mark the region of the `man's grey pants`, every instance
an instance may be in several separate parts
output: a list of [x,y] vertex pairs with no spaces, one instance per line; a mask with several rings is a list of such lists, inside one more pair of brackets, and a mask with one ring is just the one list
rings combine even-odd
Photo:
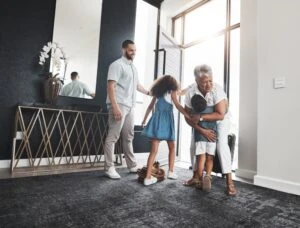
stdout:
[[122,145],[126,162],[128,168],[136,167],[136,160],[133,151],[133,147],[132,143],[134,136],[134,112],[133,108],[130,108],[119,104],[120,109],[122,113],[122,119],[118,121],[115,120],[111,107],[109,110],[108,124],[109,126],[108,133],[105,142],[105,147],[104,152],[106,164],[106,168],[113,167],[114,165],[113,159],[114,159],[115,144],[118,140],[121,135]]

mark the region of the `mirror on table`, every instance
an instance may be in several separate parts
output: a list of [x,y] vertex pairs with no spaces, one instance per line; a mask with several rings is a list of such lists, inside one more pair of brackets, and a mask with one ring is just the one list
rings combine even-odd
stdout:
[[[100,36],[100,31],[102,7],[102,0],[57,0],[56,3],[55,17],[52,41],[57,43],[62,48],[65,55],[66,59],[58,71],[53,74],[58,73],[64,84],[60,92],[60,96],[68,96],[91,99],[95,96],[98,64],[98,56]],[[51,60],[50,68],[54,64]]]

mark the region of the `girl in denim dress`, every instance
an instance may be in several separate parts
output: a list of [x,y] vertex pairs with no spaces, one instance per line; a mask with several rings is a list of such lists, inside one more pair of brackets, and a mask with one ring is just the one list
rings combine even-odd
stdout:
[[152,167],[157,154],[159,143],[160,141],[165,140],[167,141],[169,150],[169,169],[167,177],[170,179],[177,179],[177,176],[174,172],[175,150],[175,127],[173,109],[173,103],[180,113],[186,116],[186,118],[190,119],[188,114],[180,104],[177,97],[177,93],[179,89],[179,86],[175,78],[169,75],[165,75],[157,80],[154,84],[151,89],[151,93],[153,97],[151,102],[146,111],[144,119],[142,123],[143,127],[146,122],[148,116],[154,107],[154,111],[150,119],[144,129],[142,134],[150,138],[151,140],[151,150],[147,162],[147,174],[144,180],[144,185],[149,185],[153,184],[157,182],[157,178],[151,176]]

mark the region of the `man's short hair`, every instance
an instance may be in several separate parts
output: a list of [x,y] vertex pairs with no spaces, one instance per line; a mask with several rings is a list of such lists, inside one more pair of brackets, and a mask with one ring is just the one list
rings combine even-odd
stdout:
[[128,48],[126,47],[130,44],[136,44],[131,40],[125,40],[124,42],[123,40],[122,47],[123,48]]
[[207,102],[206,102],[205,98],[198,94],[196,94],[191,98],[191,102],[192,108],[196,113],[200,113],[205,110],[207,106]]
[[199,65],[194,68],[194,76],[197,77],[204,75],[207,75],[212,76],[212,69],[209,65],[205,64],[201,64],[203,65]]
[[78,77],[78,72],[72,72],[71,74],[71,78],[72,80],[76,79],[77,75]]

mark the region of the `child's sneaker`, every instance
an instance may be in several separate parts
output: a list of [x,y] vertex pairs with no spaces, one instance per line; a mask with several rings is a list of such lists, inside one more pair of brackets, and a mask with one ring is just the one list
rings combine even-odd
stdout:
[[167,178],[169,179],[173,179],[174,180],[178,178],[178,176],[175,172],[169,171],[168,172]]
[[208,175],[206,175],[205,177],[204,175],[202,186],[203,191],[209,192],[211,189],[211,181],[212,177]]
[[152,176],[151,177],[150,179],[146,178],[144,180],[144,185],[146,186],[154,184],[157,182],[157,178]]
[[196,184],[195,183],[195,188],[202,190],[203,186],[202,178],[201,180],[200,178]]

